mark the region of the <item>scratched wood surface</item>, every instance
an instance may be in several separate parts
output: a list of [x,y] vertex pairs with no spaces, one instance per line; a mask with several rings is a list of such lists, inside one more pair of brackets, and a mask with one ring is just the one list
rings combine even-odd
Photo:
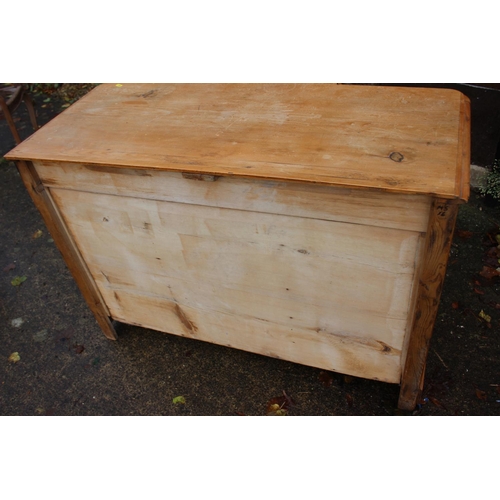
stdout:
[[46,186],[99,193],[192,204],[330,220],[424,232],[427,228],[431,197],[366,191],[361,197],[358,190],[293,182],[283,182],[254,179],[221,177],[213,182],[199,181],[184,178],[181,173],[150,170],[125,169],[65,163],[35,162],[38,173]]
[[298,181],[356,188],[369,188],[397,193],[429,194],[451,199],[467,200],[468,194],[468,99],[460,93],[446,89],[437,89],[305,84],[209,84],[125,84],[121,86],[103,83],[9,153],[7,159],[48,160],[145,169],[154,169],[215,175]]
[[398,383],[401,375],[401,352],[406,331],[417,252],[422,238],[421,232],[258,212],[135,198],[51,187],[51,192],[105,300],[114,319],[179,335],[183,335],[353,375]]

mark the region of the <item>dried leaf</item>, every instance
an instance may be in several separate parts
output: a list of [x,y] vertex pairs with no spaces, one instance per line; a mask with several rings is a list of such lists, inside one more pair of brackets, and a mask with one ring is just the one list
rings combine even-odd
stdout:
[[27,280],[27,277],[25,276],[16,276],[11,282],[12,285],[15,286],[20,286],[23,282]]
[[269,416],[283,416],[287,415],[289,408],[295,405],[295,403],[292,398],[287,395],[285,391],[283,391],[283,396],[275,397],[268,401],[267,406],[266,414]]
[[479,288],[474,288],[474,292],[477,294],[484,295],[484,291],[477,289]]
[[494,278],[495,277],[500,276],[500,272],[496,269],[492,267],[488,266],[483,266],[482,270],[479,274],[483,277],[490,280]]
[[21,359],[18,352],[14,352],[9,356],[8,360],[11,362],[15,363],[19,361]]
[[446,408],[437,398],[430,396],[429,397],[429,401],[439,408],[447,410],[446,409]]
[[470,231],[460,230],[458,232],[457,230],[457,235],[462,239],[468,239],[472,237],[473,236],[473,232]]
[[319,379],[323,386],[328,387],[330,387],[331,386],[333,382],[333,378],[331,374],[327,372],[323,371],[320,371],[319,375]]
[[11,321],[11,325],[16,328],[19,328],[24,322],[23,318],[19,317],[20,318],[16,318]]
[[353,404],[353,398],[351,394],[347,393],[346,394],[346,400],[349,407],[352,408]]
[[453,309],[458,309],[459,307],[459,302],[454,302],[451,304]]
[[74,349],[77,354],[81,354],[84,350],[86,348],[82,345],[73,345]]
[[348,384],[352,383],[354,381],[354,377],[348,375],[344,375],[344,382]]
[[41,230],[37,230],[32,236],[33,239],[36,239],[42,236],[43,232]]
[[178,396],[174,398],[173,399],[173,404],[185,404],[186,402],[184,397],[182,396]]
[[11,263],[12,264],[9,264],[5,267],[3,269],[4,272],[8,272],[16,268],[15,264]]
[[487,396],[486,392],[479,389],[477,389],[475,390],[477,398],[481,400],[485,401],[487,400]]
[[491,316],[487,315],[482,309],[479,313],[479,317],[481,318],[488,323],[491,323]]

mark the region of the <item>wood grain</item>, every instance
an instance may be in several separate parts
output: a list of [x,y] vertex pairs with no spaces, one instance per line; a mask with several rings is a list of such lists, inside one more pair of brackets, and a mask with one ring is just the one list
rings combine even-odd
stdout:
[[431,198],[424,196],[417,196],[354,190],[328,186],[321,186],[295,182],[283,182],[222,177],[213,182],[186,179],[181,173],[149,170],[127,169],[66,163],[34,162],[45,185],[55,188],[60,188],[157,200],[261,212],[337,221],[424,232],[427,228]]
[[[259,348],[259,329],[263,329],[272,337],[274,332],[292,332],[303,339],[296,348],[312,336],[334,337],[350,355],[335,368],[336,361],[328,362],[328,369],[344,370],[349,363],[348,373],[396,382],[400,376],[400,359],[415,269],[415,260],[421,234],[417,232],[255,212],[89,193],[53,188],[53,195],[115,319],[178,334],[185,333],[187,325],[197,325],[188,329],[199,338],[219,343],[221,333],[230,335],[232,345],[267,355],[270,340]],[[282,333],[276,333],[276,344],[273,348],[279,357],[325,368],[325,361],[314,361],[313,347],[305,360],[299,361],[299,351],[287,357],[286,353],[294,346],[278,346],[289,338]],[[394,359],[386,370],[377,374],[362,366],[386,365],[378,357],[386,357],[388,352]],[[331,348],[332,361],[342,357],[339,348]],[[255,340],[240,339],[241,335],[251,335]],[[161,315],[161,307],[170,312]],[[238,321],[241,328],[232,330]],[[123,297],[129,297],[125,305]]]
[[463,124],[462,113],[466,98],[456,90],[438,89],[302,84],[253,85],[248,84],[178,85],[126,84],[120,87],[110,84],[99,86],[8,154],[7,159],[47,160],[146,169],[156,169],[219,176],[230,176],[297,181],[354,188],[367,188],[399,193],[435,195],[446,198],[466,200],[465,183],[456,180],[465,174],[463,162],[456,163],[464,154],[466,132],[458,134]]
[[409,338],[408,349],[402,377],[399,401],[399,408],[409,410],[414,408],[423,386],[426,359],[440,299],[451,244],[458,210],[458,206],[443,199],[435,199],[432,205],[425,245],[421,272],[419,278],[418,293],[412,330]]
[[82,294],[103,332],[108,339],[116,340],[116,333],[109,318],[110,314],[102,297],[83,259],[74,242],[48,189],[43,186],[33,165],[29,162],[19,161],[17,166],[24,184],[37,208],[41,214],[51,234]]

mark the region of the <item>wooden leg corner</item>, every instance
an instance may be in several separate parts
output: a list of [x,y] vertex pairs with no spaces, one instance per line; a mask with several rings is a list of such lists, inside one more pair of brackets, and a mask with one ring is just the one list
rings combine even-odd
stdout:
[[426,361],[430,342],[439,304],[451,244],[459,206],[445,199],[435,199],[432,203],[424,250],[423,265],[420,274],[413,325],[409,341],[407,354],[403,369],[398,407],[403,410],[414,410],[423,388]]
[[16,163],[22,179],[35,205],[41,214],[47,227],[63,257],[84,298],[95,317],[104,334],[108,339],[117,340],[117,335],[111,320],[109,311],[91,274],[87,267],[73,238],[67,227],[63,218],[48,189],[43,184],[33,164],[29,162],[19,161]]

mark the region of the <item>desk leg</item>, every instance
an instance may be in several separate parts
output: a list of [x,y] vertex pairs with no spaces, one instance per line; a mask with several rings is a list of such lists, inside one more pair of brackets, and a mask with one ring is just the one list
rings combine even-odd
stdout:
[[41,214],[52,236],[89,307],[106,337],[113,340],[118,339],[110,318],[110,314],[92,277],[54,201],[49,191],[42,183],[35,168],[31,162],[17,161],[17,166],[24,184],[37,208]]
[[443,199],[434,199],[431,208],[424,250],[423,263],[419,280],[417,298],[412,330],[410,336],[406,360],[403,369],[398,407],[407,410],[413,410],[421,393],[423,387],[426,359],[439,304],[451,244],[458,210],[458,205]]

